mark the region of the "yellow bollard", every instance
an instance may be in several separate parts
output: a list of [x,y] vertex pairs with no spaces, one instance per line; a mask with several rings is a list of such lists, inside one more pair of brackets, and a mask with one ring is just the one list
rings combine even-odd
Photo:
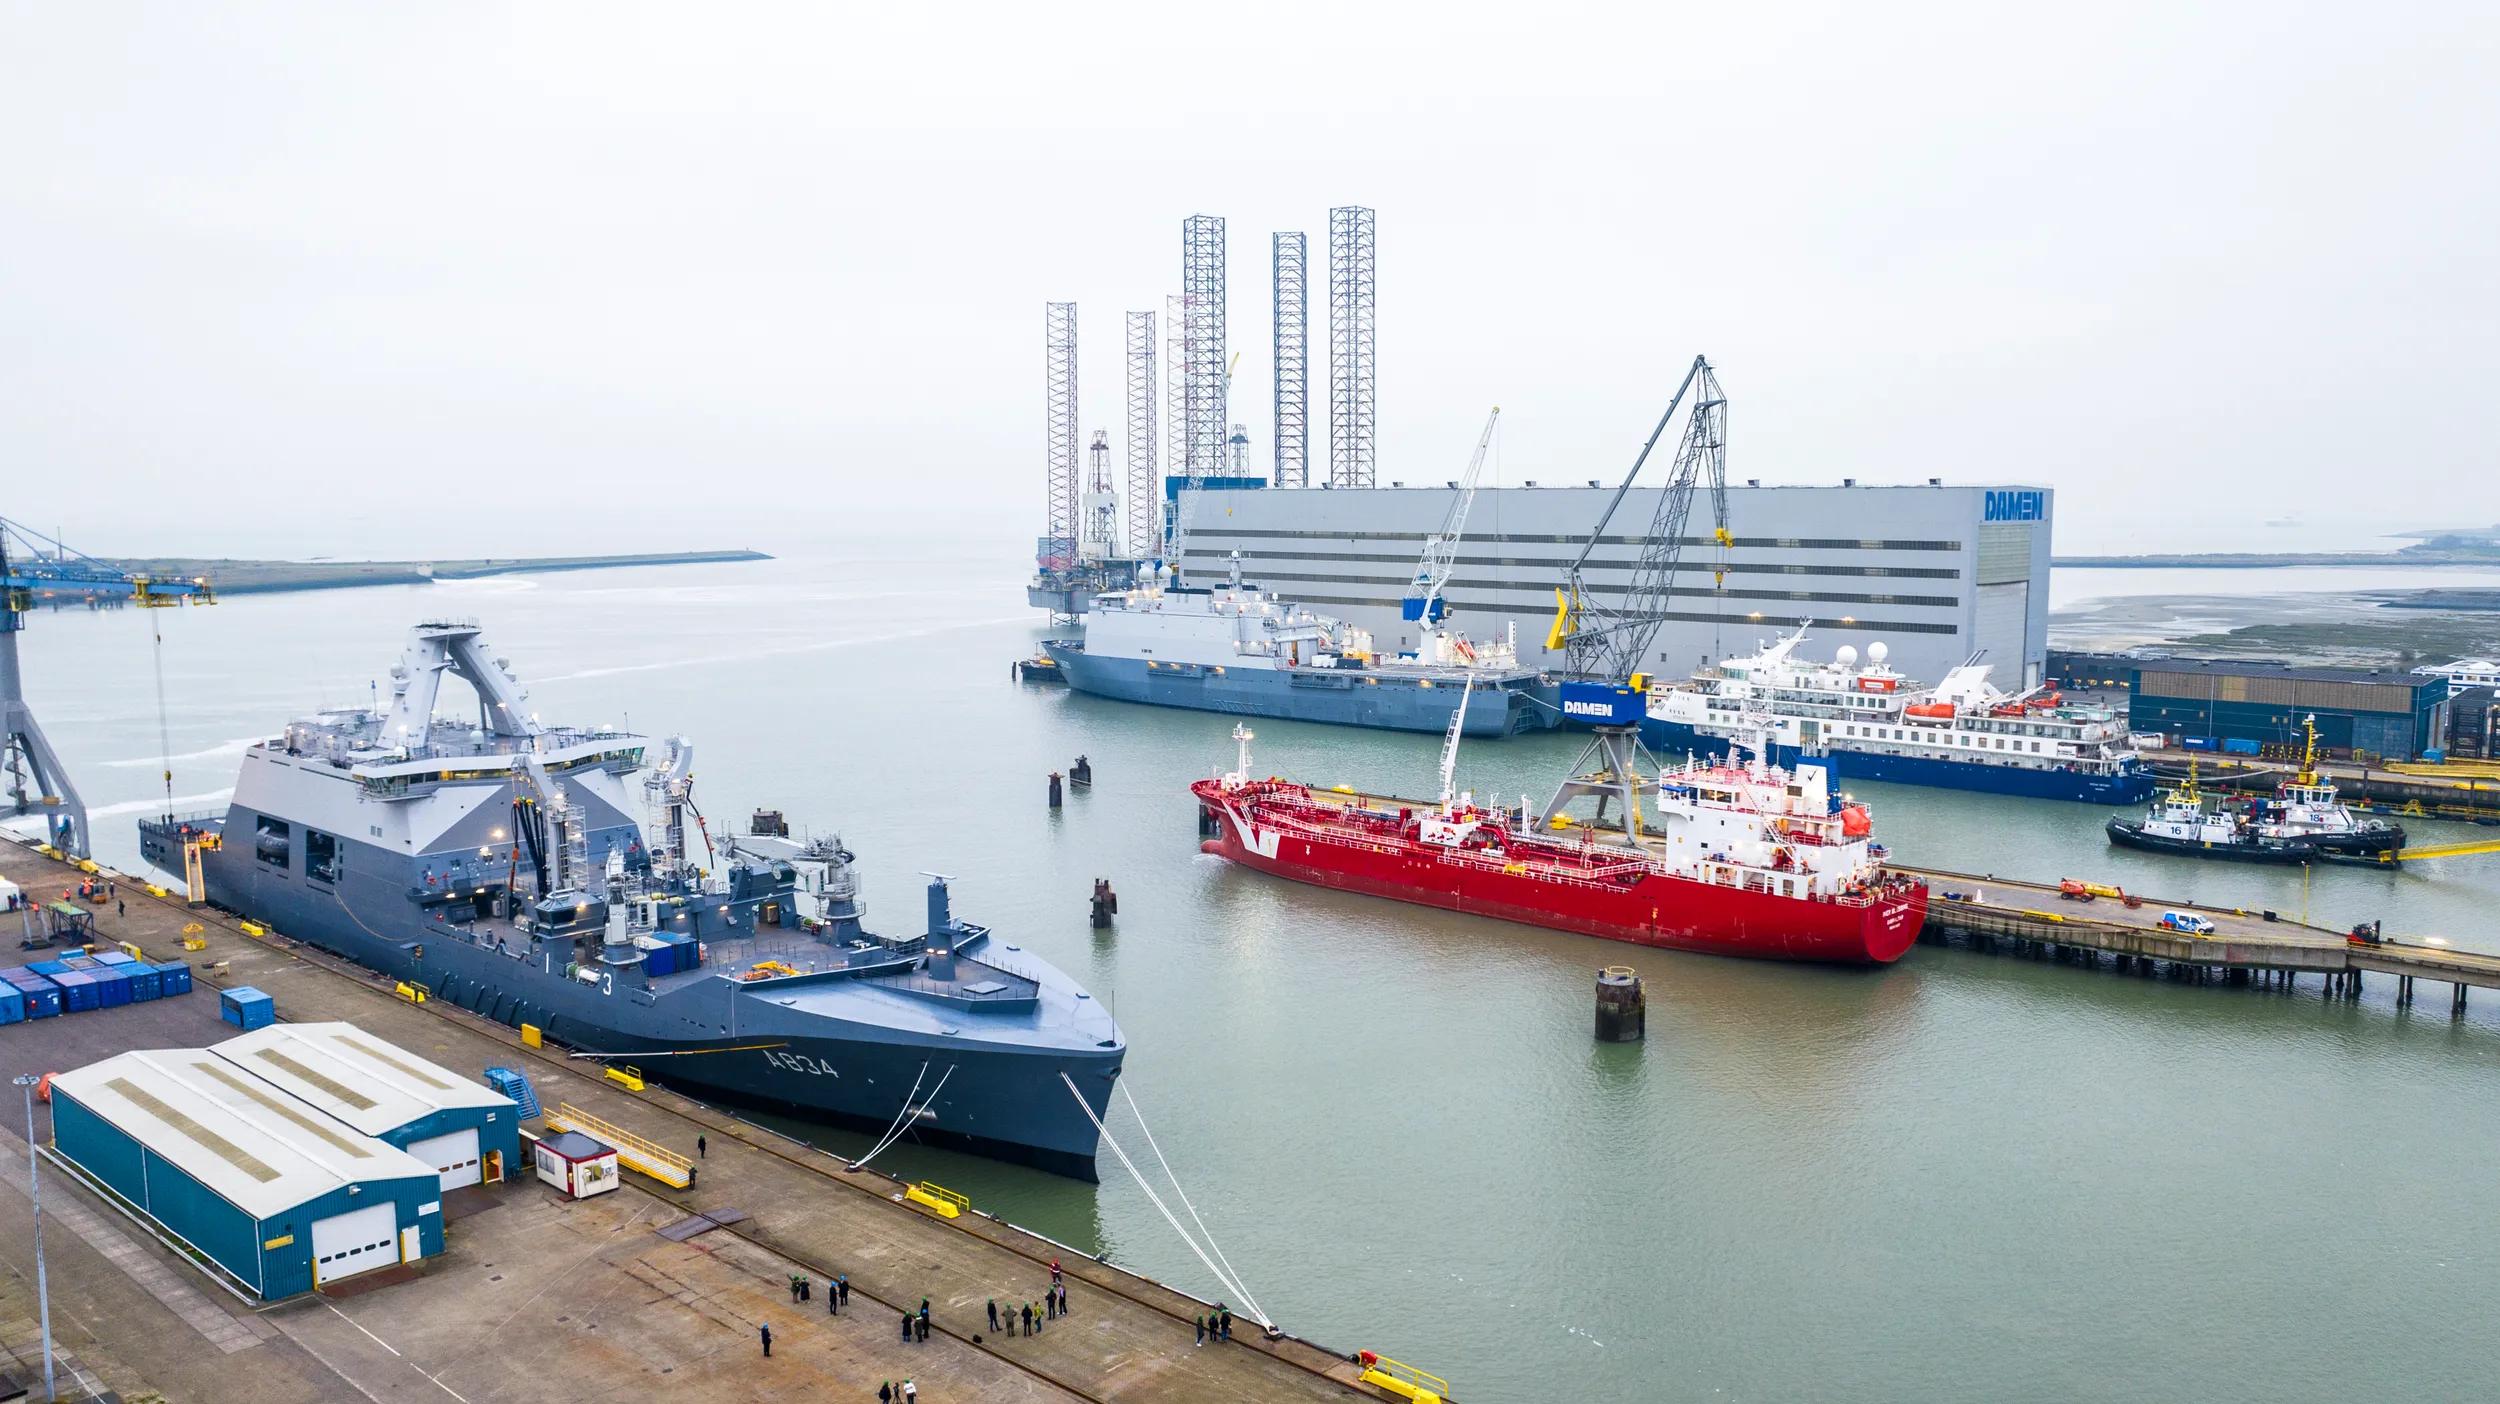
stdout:
[[542,1032],[538,1026],[525,1023],[520,1026],[520,1037],[524,1046],[534,1048],[542,1047]]

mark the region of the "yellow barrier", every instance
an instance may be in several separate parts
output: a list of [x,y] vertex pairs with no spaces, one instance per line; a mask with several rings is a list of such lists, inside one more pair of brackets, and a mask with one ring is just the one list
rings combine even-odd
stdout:
[[1361,1382],[1373,1385],[1387,1393],[1423,1404],[1438,1404],[1449,1392],[1448,1382],[1440,1377],[1383,1357],[1373,1356],[1369,1365],[1360,1377]]
[[908,1186],[903,1197],[908,1201],[920,1204],[945,1218],[954,1219],[971,1206],[968,1197],[935,1185],[931,1182],[921,1181]]
[[148,959],[146,952],[131,942],[124,941],[117,943],[119,949],[130,956],[135,960],[144,961]]
[[423,1004],[427,998],[425,987],[412,985],[406,982],[398,982],[395,987],[396,996],[413,1004]]
[[171,890],[159,884],[150,883],[145,885],[145,890],[151,895],[160,899],[171,897]]
[[549,1131],[579,1130],[616,1150],[620,1163],[673,1188],[685,1189],[693,1185],[694,1161],[640,1137],[618,1126],[561,1102],[553,1113],[544,1118]]
[[534,1048],[543,1047],[542,1030],[536,1025],[524,1023],[520,1027],[520,1037],[524,1046]]
[[245,920],[238,922],[238,927],[244,934],[255,937],[267,936],[267,928],[255,922]]
[[645,1091],[645,1081],[637,1068],[623,1068],[609,1067],[604,1070],[604,1077],[608,1080],[635,1092]]

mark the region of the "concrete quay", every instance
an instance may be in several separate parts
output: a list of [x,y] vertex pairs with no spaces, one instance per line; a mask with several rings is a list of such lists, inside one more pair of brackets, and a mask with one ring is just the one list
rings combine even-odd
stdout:
[[[2119,970],[2148,974],[2165,965],[2176,978],[2291,989],[2302,975],[2317,975],[2327,992],[2357,997],[2368,973],[2396,977],[2399,1004],[2410,1004],[2419,979],[2449,984],[2452,1014],[2463,1015],[2471,987],[2500,988],[2500,956],[2461,950],[2423,938],[2363,939],[2259,912],[2137,895],[2138,906],[2106,895],[2084,903],[2063,897],[2058,885],[1894,864],[1887,872],[1924,882],[1931,892],[1923,943],[1944,943],[1958,938],[1972,947],[2096,965],[2108,957]],[[2182,932],[2162,925],[2162,915],[2172,911],[2191,913],[2214,923],[2211,933]]]
[[[206,1044],[232,1031],[216,1020],[217,989],[247,983],[272,994],[282,1019],[346,1020],[462,1072],[497,1064],[523,1069],[546,1108],[562,1101],[686,1154],[708,1139],[695,1187],[676,1192],[629,1173],[625,1191],[570,1205],[531,1178],[483,1191],[448,1223],[448,1251],[397,1280],[252,1311],[148,1238],[143,1228],[47,1164],[44,1185],[55,1328],[93,1375],[130,1397],[232,1399],[245,1370],[258,1404],[314,1399],[538,1401],[556,1380],[566,1392],[669,1400],[873,1398],[881,1381],[914,1378],[923,1400],[1331,1400],[1378,1397],[1346,1358],[1289,1335],[1270,1341],[1238,1314],[1232,1343],[1198,1347],[1191,1321],[1202,1301],[976,1212],[950,1222],[899,1201],[903,1186],[654,1085],[634,1093],[554,1047],[525,1049],[515,1032],[437,1001],[411,1005],[361,969],[277,936],[252,938],[221,913],[150,895],[138,878],[121,878],[125,916],[98,909],[99,934],[194,966],[199,986],[191,995],[0,1029],[0,1061],[8,1071],[65,1069],[128,1047]],[[0,1189],[0,1355],[22,1374],[30,1356],[10,1323],[33,1315],[30,1212],[23,1196]],[[1039,1300],[1055,1257],[1068,1277],[1071,1313],[1036,1336],[1001,1339],[985,1330],[984,1302]],[[0,871],[43,898],[77,883],[72,868],[15,842],[0,842]],[[655,1231],[692,1213],[736,1209],[749,1217],[675,1243]],[[930,1298],[935,1328],[927,1345],[903,1344],[900,1316]],[[95,1247],[62,1217],[73,1204],[126,1242]],[[852,1281],[852,1309],[829,1318],[820,1284],[837,1271]],[[791,1303],[786,1282],[805,1271],[820,1285],[811,1302]],[[181,1291],[169,1303],[138,1278],[142,1261]],[[184,925],[197,922],[205,950],[181,950]],[[773,1326],[774,1357],[761,1358],[757,1327]]]

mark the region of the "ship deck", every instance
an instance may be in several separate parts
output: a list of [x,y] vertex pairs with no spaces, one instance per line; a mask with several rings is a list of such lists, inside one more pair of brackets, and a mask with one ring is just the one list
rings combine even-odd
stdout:
[[[194,994],[11,1027],[6,1055],[39,1072],[77,1065],[128,1046],[215,1042],[217,988],[248,984],[270,992],[287,1020],[345,1020],[454,1069],[522,1068],[545,1107],[568,1103],[681,1152],[708,1138],[694,1189],[675,1192],[633,1175],[619,1192],[568,1205],[532,1181],[488,1191],[483,1210],[448,1225],[448,1251],[403,1280],[267,1313],[243,1311],[131,1223],[47,1166],[45,1214],[58,1230],[80,1217],[131,1242],[60,1232],[50,1251],[55,1328],[68,1337],[82,1318],[115,1324],[76,1343],[85,1365],[130,1396],[151,1385],[180,1397],[224,1397],[246,1376],[264,1404],[357,1397],[537,1402],[553,1377],[578,1394],[672,1402],[717,1399],[724,1369],[756,1397],[873,1397],[879,1381],[914,1377],[928,1399],[1333,1401],[1368,1397],[1345,1354],[1290,1335],[1269,1342],[1243,1317],[1229,1345],[1195,1348],[1190,1320],[1205,1301],[980,1212],[944,1221],[900,1201],[903,1183],[656,1086],[629,1092],[555,1046],[524,1048],[513,1031],[437,1001],[412,1006],[360,969],[282,939],[249,937],[225,915],[150,895],[138,877],[120,877],[127,916],[97,912],[101,934],[198,971]],[[1066,1268],[1073,1314],[1036,1338],[997,1339],[980,1319],[984,1299],[1038,1298],[1053,1258]],[[17,1316],[32,1257],[23,1196],[0,1194],[0,1257],[26,1273],[0,1273],[0,1316]],[[76,885],[75,871],[14,841],[0,841],[0,872],[36,894]],[[934,1329],[928,1345],[903,1345],[895,1328],[901,1308],[932,1298]],[[748,1216],[679,1244],[657,1232],[692,1213]],[[836,1271],[853,1283],[853,1309],[829,1319],[820,1287]],[[806,1305],[788,1301],[788,1274],[810,1272],[820,1293]],[[171,1036],[146,1019],[191,1019],[199,1032]],[[181,928],[197,921],[206,950],[182,951]],[[773,1327],[775,1356],[759,1358],[757,1326]],[[577,1304],[567,1316],[529,1307],[560,1299]],[[853,1155],[874,1137],[837,1139]],[[73,1318],[65,1301],[94,1308]]]

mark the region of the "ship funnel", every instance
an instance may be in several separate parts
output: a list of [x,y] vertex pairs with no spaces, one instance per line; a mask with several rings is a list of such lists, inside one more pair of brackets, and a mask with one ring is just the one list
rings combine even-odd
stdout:
[[934,979],[953,979],[955,974],[954,949],[957,932],[951,913],[948,876],[926,873],[931,880],[927,886],[928,929],[926,938],[929,951],[927,965],[928,972]]

